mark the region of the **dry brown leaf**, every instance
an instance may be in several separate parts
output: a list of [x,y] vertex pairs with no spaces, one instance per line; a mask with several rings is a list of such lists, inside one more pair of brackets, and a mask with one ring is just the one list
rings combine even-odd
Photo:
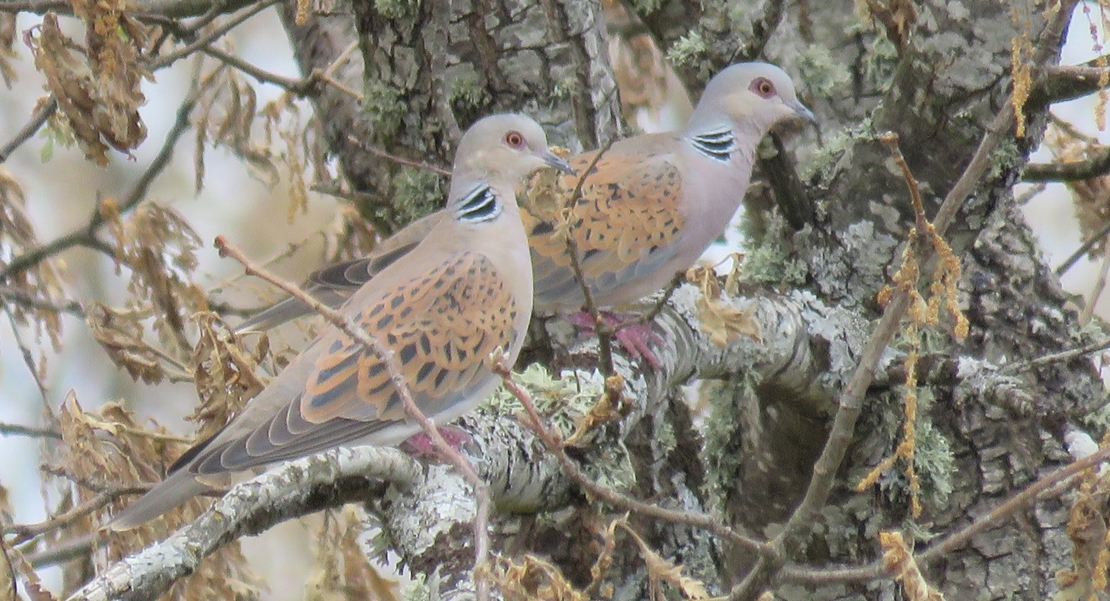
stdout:
[[591,598],[578,590],[565,577],[557,566],[541,558],[531,555],[525,555],[517,560],[500,556],[493,558],[490,578],[506,601],[587,601]]
[[99,302],[87,308],[86,321],[94,338],[99,342],[116,365],[125,369],[133,379],[140,380],[147,383],[158,383],[167,377],[160,360],[160,354],[142,339],[146,328],[133,315],[116,311]]
[[724,347],[732,343],[741,335],[746,335],[757,341],[762,341],[761,332],[751,309],[737,309],[721,298],[726,294],[730,296],[737,294],[739,268],[743,255],[734,254],[724,260],[733,260],[733,266],[722,288],[714,266],[700,265],[690,268],[686,273],[686,279],[699,288],[702,294],[695,302],[701,324],[701,330],[707,333],[714,344]]
[[194,381],[200,402],[189,419],[201,424],[200,438],[206,438],[227,423],[232,415],[240,411],[266,384],[255,373],[258,359],[242,349],[237,338],[215,313],[203,312],[194,316],[194,322],[199,330],[199,339],[194,352],[192,361]]
[[[1110,221],[1110,177],[1105,175],[1083,180],[1074,180],[1065,182],[1074,202],[1074,211],[1080,226],[1083,239],[1089,240],[1101,232]],[[1052,153],[1054,162],[1065,163],[1088,161],[1107,152],[1107,147],[1098,144],[1096,140],[1080,136],[1076,132],[1068,130],[1066,126],[1052,125],[1047,130],[1045,136],[1045,145]],[[1102,256],[1106,249],[1106,239],[1099,239],[1087,254],[1092,257]]]
[[4,80],[6,86],[10,89],[12,84],[16,79],[16,73],[10,61],[18,56],[13,48],[16,36],[17,16],[15,12],[0,13],[0,75]]
[[[87,488],[91,484],[105,489],[160,480],[166,467],[186,448],[187,442],[167,434],[161,429],[146,431],[135,422],[131,413],[119,403],[107,403],[94,412],[83,411],[72,390],[63,404],[59,417],[59,427],[63,440],[65,472],[68,478],[86,484],[72,489],[77,496],[74,503],[84,503],[97,493]],[[191,576],[176,583],[165,598],[184,601],[195,599],[243,599],[257,597],[257,578],[248,571],[237,542],[231,542],[206,559]],[[101,532],[97,535],[107,538],[108,561],[115,561],[164,537],[166,533],[195,518],[207,505],[209,501],[194,499],[159,519],[127,532]],[[80,536],[95,533],[111,513],[127,504],[127,499],[110,504],[111,511],[102,510],[75,520],[67,529],[67,536]]]
[[[62,287],[60,274],[54,259],[45,259],[26,269],[9,274],[3,284],[14,291],[43,302],[36,307],[21,303],[7,303],[8,310],[17,324],[33,326],[38,340],[48,336],[55,350],[60,349],[60,339],[62,323],[59,312],[48,307],[63,305],[66,301]],[[32,225],[24,210],[25,200],[21,186],[6,170],[0,167],[0,270],[9,265],[12,259],[38,246],[38,242]],[[40,371],[46,369],[44,360],[37,366]]]
[[100,210],[106,221],[111,242],[116,250],[117,266],[126,266],[132,271],[128,289],[134,299],[128,304],[154,316],[154,329],[164,344],[173,345],[185,352],[191,352],[193,346],[184,339],[185,316],[208,310],[207,297],[199,287],[191,282],[191,275],[197,264],[196,250],[201,244],[199,237],[187,222],[173,210],[148,201],[140,204],[129,217],[120,221],[113,199],[101,201]]
[[74,1],[75,14],[83,19],[86,26],[86,46],[81,46],[63,34],[54,13],[44,15],[42,24],[27,37],[37,68],[42,72],[62,114],[87,158],[102,166],[108,163],[107,150],[111,147],[127,154],[146,138],[146,130],[137,109],[146,102],[140,86],[142,79],[152,77],[139,63],[139,51],[143,42],[142,27],[123,14],[123,1],[99,0],[95,2]]
[[738,339],[740,335],[745,335],[757,341],[762,341],[760,327],[753,317],[753,310],[743,309],[738,309],[723,301],[703,296],[697,299],[695,305],[698,310],[698,317],[701,322],[701,329],[709,335],[711,341],[719,347],[725,347]]

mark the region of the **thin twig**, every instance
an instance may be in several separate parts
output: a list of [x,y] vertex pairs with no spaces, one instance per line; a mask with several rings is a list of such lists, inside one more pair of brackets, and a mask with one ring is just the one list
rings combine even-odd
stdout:
[[0,435],[24,436],[36,438],[48,438],[61,440],[61,433],[53,429],[28,426],[10,423],[0,422]]
[[14,303],[37,310],[69,314],[83,319],[86,313],[78,301],[70,301],[63,304],[56,304],[47,299],[40,298],[24,290],[0,284],[0,297]]
[[1057,276],[1061,276],[1069,270],[1094,246],[1105,239],[1110,233],[1110,221],[1107,221],[1103,228],[1097,233],[1088,239],[1054,271]]
[[230,256],[241,264],[248,273],[266,280],[307,305],[364,347],[377,355],[385,365],[391,380],[410,418],[417,422],[432,441],[438,451],[446,457],[474,489],[476,499],[474,576],[479,599],[489,600],[488,582],[482,575],[486,573],[489,551],[488,525],[490,506],[490,497],[488,487],[481,479],[468,460],[446,442],[431,419],[425,416],[413,398],[408,384],[403,376],[392,349],[370,335],[352,319],[326,306],[294,284],[283,280],[266,270],[254,264],[238,249],[221,236],[216,239],[215,244],[222,256]]
[[76,520],[97,510],[120,497],[123,493],[116,491],[101,493],[59,515],[39,523],[22,525],[12,525],[4,528],[4,534],[15,534],[15,543],[19,544],[46,533],[63,528]]
[[582,171],[564,209],[563,224],[562,230],[565,234],[566,251],[571,263],[571,267],[583,295],[584,305],[594,322],[595,332],[598,338],[599,369],[604,376],[611,376],[614,372],[611,344],[612,332],[603,330],[604,322],[603,316],[596,303],[581,265],[580,252],[571,224],[587,177],[594,169],[602,157],[611,147],[616,140],[610,138],[597,152],[591,161]]
[[1007,373],[1014,373],[1054,363],[1064,362],[1093,353],[1110,349],[1110,340],[1103,340],[1080,347],[1046,355],[1029,360],[1010,364],[1003,366],[1000,371]]
[[239,25],[276,3],[279,0],[263,0],[229,19],[191,43],[153,61],[147,66],[152,71],[168,66],[180,59],[190,55],[197,50],[201,50]]
[[54,417],[48,399],[48,394],[46,385],[39,371],[29,346],[25,342],[21,333],[10,305],[4,305],[4,311],[9,320],[10,327],[13,333],[13,337],[20,352],[22,359],[38,389],[42,403],[44,412],[53,421]]
[[675,292],[686,280],[686,276],[684,272],[676,272],[668,285],[664,290],[662,295],[658,298],[650,310],[641,315],[631,317],[614,325],[606,325],[611,334],[620,330],[628,327],[647,324],[655,319],[661,312]]
[[443,176],[450,176],[451,172],[449,169],[428,163],[409,159],[393,154],[358,139],[351,135],[347,136],[348,141],[377,156],[398,164],[426,170],[436,173]]
[[504,386],[523,406],[529,420],[526,424],[535,432],[548,450],[554,453],[564,473],[573,481],[592,495],[613,506],[660,520],[697,527],[710,532],[723,540],[727,540],[761,555],[774,552],[768,544],[746,536],[724,525],[719,517],[691,512],[671,510],[626,496],[610,488],[597,484],[584,474],[575,462],[566,454],[561,436],[545,426],[529,392],[512,379],[510,367],[503,359],[494,364],[495,371],[502,377]]
[[4,163],[16,149],[37,132],[47,120],[57,109],[57,103],[55,98],[51,96],[48,101],[42,104],[31,116],[29,120],[9,142],[0,149],[0,164]]
[[1026,165],[1021,180],[1028,182],[1066,182],[1086,180],[1105,175],[1110,172],[1110,146],[1098,148],[1095,155],[1085,160],[1059,163],[1038,163]]
[[1098,301],[1106,287],[1108,273],[1110,273],[1110,253],[1106,253],[1101,262],[1099,268],[1098,276],[1094,285],[1078,318],[1079,324],[1082,326],[1087,324],[1091,319]]
[[277,85],[298,96],[304,96],[311,81],[301,79],[295,79],[272,73],[254,65],[236,56],[210,45],[203,47],[200,51],[228,65],[253,77],[259,82]]

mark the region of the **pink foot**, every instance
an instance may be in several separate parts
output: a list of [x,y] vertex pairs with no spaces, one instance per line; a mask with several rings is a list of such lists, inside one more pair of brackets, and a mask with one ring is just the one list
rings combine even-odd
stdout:
[[[421,431],[411,436],[399,445],[403,451],[414,457],[438,460],[444,460],[439,449],[426,432]],[[453,450],[460,451],[464,445],[471,443],[473,439],[468,433],[458,428],[450,426],[436,427],[439,433]]]
[[[612,336],[631,358],[646,361],[648,365],[654,369],[662,368],[662,363],[650,348],[650,344],[657,344],[662,342],[662,338],[646,323],[637,323],[620,328]],[[586,333],[593,334],[596,328],[593,316],[588,311],[580,311],[566,317],[570,323]],[[617,313],[602,311],[601,316],[605,324],[612,327],[630,320],[627,316]]]

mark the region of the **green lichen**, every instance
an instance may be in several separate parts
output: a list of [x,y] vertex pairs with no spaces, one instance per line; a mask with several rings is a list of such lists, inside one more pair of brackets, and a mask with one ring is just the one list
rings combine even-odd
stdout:
[[741,269],[741,276],[744,281],[758,284],[793,285],[800,285],[805,283],[808,273],[808,266],[798,257],[790,252],[781,242],[790,230],[783,217],[777,212],[760,216],[760,224],[755,226],[755,217],[746,212],[741,221],[739,227],[746,240],[753,242],[747,250]]
[[[537,410],[545,417],[547,425],[553,427],[566,439],[575,433],[580,422],[600,399],[604,389],[604,377],[597,371],[587,375],[580,372],[565,371],[555,378],[540,364],[531,364],[521,373],[514,373],[514,379],[530,393]],[[612,441],[603,428],[596,428],[574,445],[582,453],[584,470],[588,477],[601,485],[627,491],[635,483],[635,475],[628,450],[620,440]],[[501,386],[478,410],[498,415],[519,415],[525,410],[515,397]]]
[[387,18],[396,20],[407,19],[416,15],[420,6],[420,0],[375,0],[375,7],[377,11]]
[[393,137],[400,129],[403,118],[408,110],[401,93],[400,89],[380,80],[373,80],[366,83],[362,108],[368,122],[374,133],[379,139]]
[[949,441],[930,421],[919,419],[916,435],[917,449],[914,458],[914,466],[921,481],[922,503],[924,507],[934,510],[945,506],[954,489],[952,479],[955,474],[956,465]]
[[1106,403],[1093,411],[1079,418],[1079,422],[1083,429],[1088,430],[1094,439],[1098,440],[1110,430],[1110,403]]
[[675,41],[671,48],[667,50],[666,57],[674,67],[680,67],[691,63],[695,64],[706,55],[708,48],[706,42],[699,32],[693,31]]
[[491,101],[476,73],[466,72],[453,80],[448,91],[448,99],[452,106],[462,109],[479,109],[484,107]]
[[553,99],[560,100],[568,99],[576,95],[579,88],[578,80],[572,75],[567,75],[556,82],[552,91]]
[[748,372],[734,376],[727,382],[705,381],[700,392],[708,400],[711,410],[705,426],[705,450],[708,492],[711,500],[711,505],[720,506],[725,492],[735,487],[735,480],[743,465],[744,450],[741,446],[741,437],[736,433],[742,422],[738,417],[746,404],[754,402],[759,381],[758,375]]
[[648,15],[658,10],[662,5],[662,0],[633,0],[632,4],[636,14],[641,15]]
[[398,223],[408,223],[441,208],[446,194],[444,178],[428,170],[409,167],[402,167],[391,182],[394,215]]
[[808,95],[820,98],[835,97],[842,94],[844,88],[850,84],[852,76],[847,64],[835,57],[822,46],[810,45],[805,48],[801,54],[797,66],[799,81],[804,82],[805,91]]
[[804,181],[827,181],[843,154],[856,144],[862,141],[876,138],[869,116],[850,129],[841,130],[828,137],[820,147],[816,148],[802,167],[799,177]]
[[401,598],[405,601],[429,601],[434,598],[438,598],[438,594],[434,595],[432,590],[425,580],[425,575],[419,571],[411,573],[409,582],[402,587],[401,594]]

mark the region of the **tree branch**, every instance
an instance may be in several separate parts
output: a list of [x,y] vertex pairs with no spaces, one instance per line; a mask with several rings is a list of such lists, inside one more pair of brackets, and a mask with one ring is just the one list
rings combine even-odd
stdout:
[[69,601],[143,600],[156,598],[167,591],[175,580],[192,573],[203,559],[225,543],[237,537],[257,534],[281,522],[340,502],[364,500],[370,484],[379,481],[409,486],[423,478],[418,464],[397,450],[368,447],[338,449],[284,464],[234,488],[195,521],[183,527],[165,540],[118,562],[69,597]]

